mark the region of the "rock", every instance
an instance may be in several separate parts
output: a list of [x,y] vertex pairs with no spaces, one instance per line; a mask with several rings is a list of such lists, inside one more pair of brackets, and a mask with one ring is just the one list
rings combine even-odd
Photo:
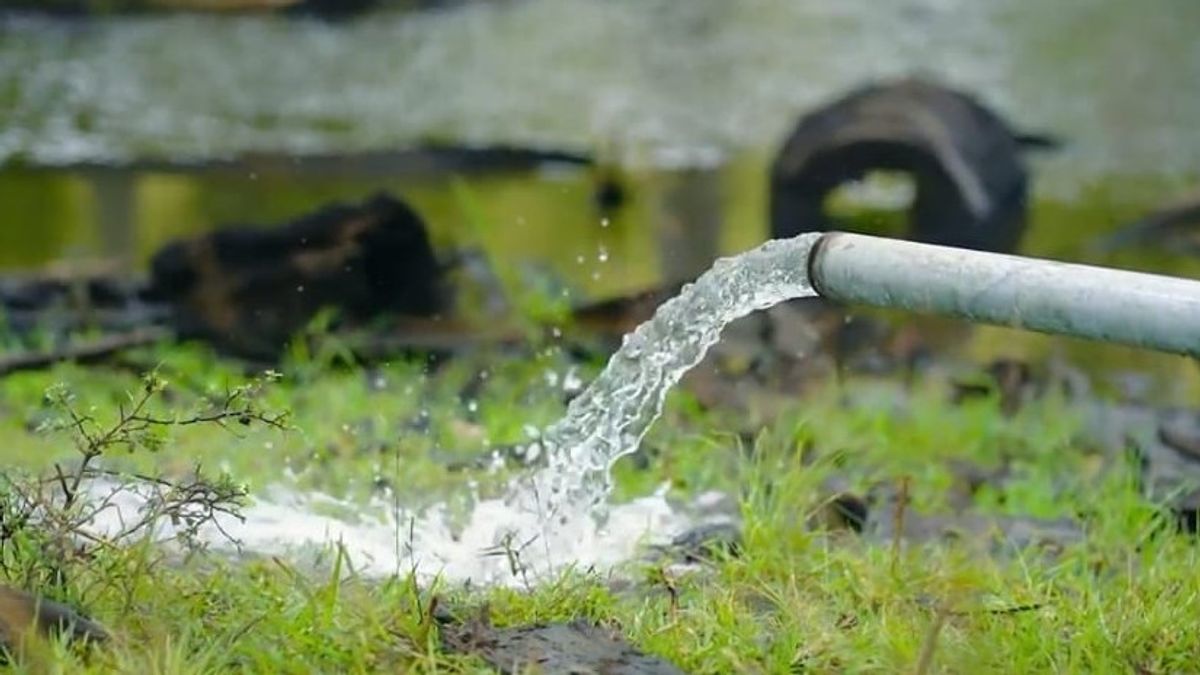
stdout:
[[1080,400],[1090,396],[1092,388],[1089,379],[1080,371],[1058,362],[1053,362],[1042,368],[1036,368],[1025,362],[1013,359],[999,358],[989,363],[983,371],[983,381],[959,381],[952,383],[951,401],[956,405],[973,398],[986,397],[995,393],[998,397],[1001,410],[1006,416],[1012,416],[1025,406],[1052,392],[1057,392],[1071,400]]
[[971,513],[943,514],[924,514],[910,508],[898,519],[895,504],[887,504],[880,508],[873,508],[863,533],[868,537],[880,542],[892,541],[896,537],[898,520],[900,524],[899,534],[906,543],[919,544],[940,541],[957,541],[993,554],[1001,554],[1007,550],[1023,551],[1032,547],[1051,552],[1058,552],[1068,545],[1082,541],[1084,536],[1081,526],[1071,518],[1045,519],[1016,516],[988,516]]
[[825,197],[841,184],[860,179],[873,170],[899,170],[911,174],[917,187],[911,217],[913,240],[973,249],[1013,252],[1025,227],[1028,174],[1021,160],[1022,140],[1002,119],[967,94],[915,78],[865,85],[803,117],[778,153],[771,170],[771,231],[774,238],[832,229],[824,209]]
[[161,249],[152,260],[151,296],[172,304],[175,324],[182,335],[207,339],[226,351],[254,358],[271,358],[322,309],[335,308],[340,319],[357,323],[385,314],[419,317],[433,317],[445,304],[441,281],[443,269],[435,257],[422,220],[405,203],[381,193],[358,207],[336,204],[276,228],[228,226],[198,238],[174,242]]
[[990,487],[1000,489],[1012,478],[1013,468],[1006,460],[997,466],[987,466],[961,459],[949,459],[947,464],[953,478],[946,497],[946,503],[950,508],[961,510],[970,508],[974,503],[976,495],[983,487]]
[[1196,532],[1200,523],[1200,413],[1187,409],[1159,409],[1129,405],[1105,405],[1096,403],[1087,408],[1081,440],[1098,448],[1111,458],[1121,460],[1130,452],[1138,465],[1142,492],[1150,500],[1164,504],[1175,516],[1185,531]]
[[[1071,519],[1047,519],[1013,516],[991,516],[960,509],[953,513],[930,514],[917,511],[910,505],[901,506],[901,497],[890,485],[880,484],[864,497],[842,489],[834,489],[808,522],[809,528],[833,531],[846,530],[858,533],[868,540],[881,544],[893,541],[898,537],[907,544],[958,541],[971,548],[994,555],[1014,550],[1021,551],[1032,547],[1055,553],[1068,545],[1082,541],[1084,533],[1080,524]],[[827,482],[827,488],[837,488],[841,481]]]
[[714,554],[736,556],[740,555],[742,547],[742,539],[741,528],[734,522],[712,522],[697,526],[678,535],[674,538],[666,550],[682,558],[684,562],[693,563],[713,558]]
[[449,623],[440,626],[442,645],[448,651],[477,655],[501,673],[510,674],[533,672],[549,675],[680,675],[683,671],[663,659],[643,654],[615,633],[584,620],[495,629],[484,617],[457,624]]
[[824,500],[808,519],[807,524],[810,529],[833,531],[845,530],[858,533],[863,531],[869,510],[869,506],[866,500],[850,492],[837,492]]
[[1041,393],[1042,383],[1035,379],[1032,369],[1027,363],[1010,359],[997,359],[987,366],[985,373],[986,382],[954,382],[951,400],[954,405],[975,398],[984,398],[994,393],[998,395],[1001,411],[1007,416],[1012,416],[1025,404]]
[[1200,417],[1194,411],[1175,411],[1161,416],[1154,440],[1143,439],[1137,446],[1142,466],[1143,487],[1150,499],[1159,500],[1165,499],[1183,527],[1188,531],[1195,532],[1200,521]]

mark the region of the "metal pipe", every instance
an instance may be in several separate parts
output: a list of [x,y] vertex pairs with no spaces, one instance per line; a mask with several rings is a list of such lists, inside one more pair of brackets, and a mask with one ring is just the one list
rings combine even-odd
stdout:
[[997,254],[833,231],[820,237],[809,257],[809,280],[818,294],[830,300],[950,316],[979,322],[1105,341],[1200,357],[1200,281],[1009,255]]

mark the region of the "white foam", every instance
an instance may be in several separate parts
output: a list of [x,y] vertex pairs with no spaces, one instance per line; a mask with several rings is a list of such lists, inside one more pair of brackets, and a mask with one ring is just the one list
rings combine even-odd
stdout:
[[[691,525],[691,517],[667,499],[665,487],[648,496],[610,507],[604,527],[574,523],[571,530],[553,538],[553,546],[541,541],[504,543],[509,531],[537,531],[543,526],[539,515],[501,499],[477,500],[463,524],[456,527],[446,505],[439,505],[420,513],[398,508],[379,499],[362,505],[317,493],[303,493],[281,485],[269,489],[242,511],[243,520],[223,513],[199,531],[200,541],[212,550],[263,555],[298,556],[307,551],[340,544],[354,569],[365,575],[378,577],[414,572],[423,583],[438,578],[448,582],[481,585],[521,585],[538,583],[571,568],[606,572],[635,557],[643,546],[664,543]],[[121,486],[108,482],[96,482],[91,489],[94,499],[110,502],[91,522],[92,531],[112,535],[137,519],[152,497],[154,487],[135,484]],[[179,529],[162,519],[151,535],[157,539],[173,538]],[[357,514],[352,520],[326,514],[335,511]]]

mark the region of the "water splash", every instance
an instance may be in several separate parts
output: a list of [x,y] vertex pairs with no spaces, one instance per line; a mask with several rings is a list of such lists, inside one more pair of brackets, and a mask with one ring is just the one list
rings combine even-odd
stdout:
[[[634,557],[643,544],[664,543],[656,534],[669,536],[690,526],[692,514],[705,506],[702,500],[683,506],[667,499],[665,486],[649,495],[612,507],[606,528],[591,527],[576,534],[573,549],[551,549],[516,540],[519,532],[537,532],[541,519],[536,513],[513,506],[500,499],[476,500],[465,522],[443,503],[421,512],[397,509],[388,498],[379,497],[365,503],[345,500],[277,485],[266,490],[241,512],[242,519],[222,513],[198,531],[198,539],[214,552],[253,556],[282,555],[303,568],[328,560],[328,545],[340,545],[355,571],[370,578],[414,573],[425,584],[437,578],[452,583],[469,583],[479,586],[532,584],[573,565],[602,569],[611,568]],[[143,484],[128,485],[102,480],[88,485],[91,500],[107,504],[91,521],[93,532],[115,534],[139,519],[138,514],[152,503],[159,486]],[[178,533],[173,524],[161,519],[145,535],[156,541],[171,540]]]
[[553,539],[570,533],[569,523],[602,512],[610,489],[610,469],[618,459],[635,451],[652,423],[660,416],[667,393],[689,369],[696,365],[719,339],[722,329],[734,320],[786,300],[814,294],[807,275],[808,256],[819,235],[814,234],[769,242],[741,255],[716,261],[710,270],[657,309],[654,317],[624,337],[623,343],[602,372],[581,395],[570,403],[566,416],[545,431],[540,444],[547,457],[547,466],[527,479],[509,499],[520,503],[534,496],[546,519],[542,536]]
[[[545,466],[512,482],[504,498],[476,500],[464,524],[456,526],[449,509],[442,505],[418,514],[377,504],[349,505],[361,515],[356,523],[320,515],[321,506],[349,506],[327,497],[275,491],[245,510],[243,523],[227,517],[203,533],[212,545],[223,545],[222,529],[240,540],[245,549],[258,553],[277,553],[310,544],[340,541],[363,572],[381,574],[416,571],[419,576],[486,584],[527,583],[552,576],[571,566],[606,568],[628,559],[647,536],[676,534],[691,518],[667,500],[665,488],[648,497],[610,507],[611,468],[620,458],[635,451],[653,422],[660,416],[667,392],[719,339],[722,329],[736,319],[786,300],[815,294],[806,275],[809,254],[819,235],[813,234],[769,242],[740,255],[720,260],[627,337],[602,372],[583,393],[571,402],[564,418],[544,431],[531,449],[541,452]],[[134,491],[127,491],[96,524],[99,529],[115,528],[146,501]]]

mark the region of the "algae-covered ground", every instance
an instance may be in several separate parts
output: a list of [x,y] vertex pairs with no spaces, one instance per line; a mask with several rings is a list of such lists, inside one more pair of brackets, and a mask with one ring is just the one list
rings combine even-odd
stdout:
[[[10,538],[3,541],[4,574],[17,585],[39,579],[39,591],[79,607],[109,628],[114,639],[93,649],[56,642],[32,646],[17,664],[29,672],[487,672],[484,660],[443,648],[447,615],[500,627],[583,618],[601,625],[687,672],[1188,672],[1200,661],[1200,583],[1195,536],[1180,532],[1159,506],[1142,496],[1136,465],[1078,440],[1086,421],[1062,396],[1051,394],[1006,413],[996,392],[952,402],[953,379],[929,370],[912,378],[851,376],[824,380],[759,422],[752,412],[706,408],[688,391],[676,391],[639,455],[617,465],[617,501],[648,493],[662,483],[682,498],[712,489],[730,495],[741,527],[741,545],[716,549],[685,566],[677,553],[648,554],[614,571],[578,569],[546,581],[493,589],[418,582],[409,576],[367,577],[333,547],[318,564],[284,555],[232,557],[212,552],[182,559],[150,545],[92,546],[87,558],[67,555],[52,575]],[[601,362],[573,363],[557,349],[507,354],[483,351],[435,364],[419,357],[364,368],[347,365],[330,349],[292,351],[277,380],[247,391],[258,414],[288,413],[283,430],[246,418],[226,425],[165,425],[137,452],[114,451],[104,466],[185,479],[199,462],[209,472],[225,472],[254,491],[282,483],[356,500],[389,491],[412,506],[463,492],[468,479],[495,480],[462,466],[492,445],[525,441],[528,428],[551,422],[563,409],[562,377],[571,367],[586,382]],[[44,391],[71,392],[70,406],[107,424],[146,392],[138,371],[151,365],[168,385],[146,405],[151,417],[187,419],[250,379],[237,367],[198,348],[172,346],[135,353],[117,366],[60,366],[45,372],[17,374],[0,381],[0,451],[9,470],[44,473],[55,459],[70,467],[79,461],[71,430],[54,430],[62,411]],[[986,538],[983,522],[1049,523],[1046,536]],[[922,518],[967,512],[989,518],[949,521],[957,536],[921,537]],[[852,495],[874,495],[868,525],[855,532]],[[963,465],[978,477],[964,489]]]

